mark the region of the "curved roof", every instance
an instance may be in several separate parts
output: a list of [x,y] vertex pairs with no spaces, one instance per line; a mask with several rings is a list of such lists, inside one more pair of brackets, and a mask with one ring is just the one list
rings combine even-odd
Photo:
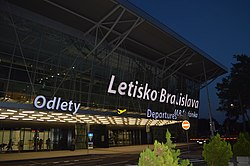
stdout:
[[[88,33],[92,33],[93,29],[97,27],[101,29],[104,35],[105,42],[115,44],[116,43],[124,45],[127,50],[162,66],[162,73],[174,74],[175,72],[179,72],[189,77],[202,83],[205,79],[206,76],[209,81],[227,72],[226,68],[210,56],[176,33],[168,27],[152,17],[126,0],[90,0],[86,1],[78,0],[71,1],[65,0],[28,0],[22,1],[8,0],[12,3],[52,19],[81,31],[86,34]],[[117,45],[118,48],[121,45]]]

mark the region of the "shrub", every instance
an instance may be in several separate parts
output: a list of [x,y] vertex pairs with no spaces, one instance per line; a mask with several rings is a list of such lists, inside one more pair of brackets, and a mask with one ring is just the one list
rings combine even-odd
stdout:
[[228,165],[229,160],[231,159],[233,154],[231,149],[231,145],[225,141],[221,139],[219,134],[217,134],[217,135],[211,138],[209,143],[208,144],[204,144],[203,147],[202,155],[205,161],[207,162],[208,166],[223,166]]
[[171,135],[169,131],[167,129],[166,136],[166,140],[167,140],[165,144],[164,143],[160,143],[157,141],[156,140],[154,144],[154,148],[153,152],[152,150],[148,148],[140,154],[140,156],[138,164],[140,166],[184,166],[193,165],[191,164],[190,164],[189,160],[182,160],[179,165],[179,160],[180,150],[175,148],[177,146],[171,142]]
[[233,151],[235,156],[250,156],[250,143],[249,134],[247,133],[241,133],[240,132],[239,137],[237,141],[233,146]]

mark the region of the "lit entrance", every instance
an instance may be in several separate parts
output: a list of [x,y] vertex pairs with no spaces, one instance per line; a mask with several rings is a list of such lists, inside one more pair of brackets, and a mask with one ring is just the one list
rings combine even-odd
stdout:
[[[71,140],[74,133],[74,125],[63,125],[65,126],[60,125],[46,124],[44,122],[41,128],[41,124],[39,124],[32,122],[26,123],[16,122],[14,127],[13,125],[14,123],[10,124],[6,121],[3,126],[2,124],[0,130],[0,143],[1,151],[35,151],[56,150],[60,150],[69,149],[70,147]],[[8,148],[8,144],[9,146],[11,141],[12,146]]]

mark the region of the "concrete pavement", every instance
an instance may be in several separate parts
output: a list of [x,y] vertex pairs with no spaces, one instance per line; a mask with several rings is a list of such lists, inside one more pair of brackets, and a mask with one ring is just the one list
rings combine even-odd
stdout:
[[127,153],[137,153],[141,152],[147,148],[148,147],[153,148],[153,145],[138,145],[134,146],[123,146],[119,147],[101,148],[96,148],[88,150],[89,149],[83,149],[72,151],[68,150],[54,151],[48,151],[28,152],[20,152],[4,153],[0,153],[0,162],[9,161],[34,159],[51,158],[59,157],[74,156],[82,155],[97,154],[108,154]]
[[[97,154],[110,154],[129,153],[134,153],[138,154],[144,150],[149,146],[152,150],[153,148],[153,144],[149,144],[151,145],[145,145],[125,146],[116,147],[102,148],[96,148],[88,150],[89,149],[81,149],[73,151],[68,150],[54,151],[48,151],[28,152],[7,152],[9,153],[4,152],[0,153],[0,162],[9,161],[27,160],[47,158],[63,157],[70,156],[86,155]],[[176,143],[177,148],[184,147],[188,146],[187,145],[186,143]],[[194,143],[189,143],[190,145]]]

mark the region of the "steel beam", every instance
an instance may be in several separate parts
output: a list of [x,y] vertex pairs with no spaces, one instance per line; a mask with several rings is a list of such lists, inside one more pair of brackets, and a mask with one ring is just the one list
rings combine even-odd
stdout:
[[179,70],[185,65],[186,65],[186,64],[195,54],[196,53],[192,53],[185,61],[186,62],[182,63],[183,64],[176,69],[168,76],[162,79],[163,80],[165,80],[174,74]]

